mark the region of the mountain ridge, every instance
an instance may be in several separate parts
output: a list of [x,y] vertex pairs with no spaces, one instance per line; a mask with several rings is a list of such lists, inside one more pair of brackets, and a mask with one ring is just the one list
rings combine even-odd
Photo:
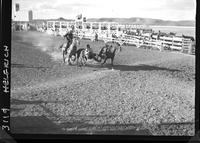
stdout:
[[166,26],[193,26],[194,28],[195,24],[195,21],[191,20],[181,20],[177,21],[167,20],[158,19],[148,18],[132,17],[130,18],[91,18],[87,19],[87,21],[92,22],[116,22],[124,24],[126,23],[129,24],[140,24],[149,25]]
[[[132,17],[130,18],[89,18],[88,17],[87,22],[115,22],[123,24],[134,24],[143,25],[160,26],[188,26],[195,27],[196,24],[194,20],[181,20],[177,21],[167,20],[158,19],[148,18]],[[32,21],[63,21],[75,21],[71,19],[65,19],[67,18],[59,17],[61,18],[53,19],[33,19]]]

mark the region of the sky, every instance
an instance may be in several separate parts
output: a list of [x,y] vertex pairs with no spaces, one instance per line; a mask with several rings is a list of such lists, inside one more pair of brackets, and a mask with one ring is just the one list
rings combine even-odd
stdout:
[[28,10],[33,10],[33,19],[44,19],[57,18],[61,17],[69,19],[74,19],[79,14],[81,14],[87,18],[103,18],[101,17],[108,18],[128,18],[133,17],[150,18],[166,20],[175,20],[173,21],[182,20],[195,20],[196,16],[196,0],[13,0],[12,2],[13,14],[14,16],[14,7],[15,3],[20,3],[20,10],[15,14],[17,19],[28,19]]

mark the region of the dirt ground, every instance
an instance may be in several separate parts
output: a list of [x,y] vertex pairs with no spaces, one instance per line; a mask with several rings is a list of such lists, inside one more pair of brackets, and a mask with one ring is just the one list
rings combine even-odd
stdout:
[[[194,135],[195,105],[195,56],[172,52],[162,52],[155,50],[139,49],[133,46],[123,46],[122,51],[116,55],[114,62],[114,70],[110,70],[110,61],[108,60],[106,65],[102,68],[98,63],[91,61],[84,67],[69,66],[62,63],[62,57],[61,52],[58,48],[65,40],[61,37],[55,37],[44,33],[34,32],[16,32],[12,34],[11,69],[11,132],[16,133],[73,134],[119,134],[142,135],[168,135],[177,136]],[[78,48],[86,47],[86,44],[90,44],[94,52],[98,52],[103,44],[103,42],[92,42],[88,40],[82,40]]]

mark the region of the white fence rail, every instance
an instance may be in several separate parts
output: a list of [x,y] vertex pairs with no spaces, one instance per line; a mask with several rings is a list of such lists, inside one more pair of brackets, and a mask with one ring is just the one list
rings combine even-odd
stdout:
[[[160,35],[159,40],[157,35],[153,35],[151,39],[149,33],[140,35],[128,35],[124,33],[120,35],[122,35],[123,36],[116,38],[112,37],[112,33],[103,34],[101,30],[100,33],[97,29],[98,39],[104,41],[105,43],[111,41],[115,41],[122,45],[125,44],[130,44],[134,45],[139,48],[139,47],[143,46],[152,47],[159,49],[161,51],[165,48],[162,48],[166,46],[169,47],[171,49],[189,53],[190,50],[191,52],[191,45],[192,41],[190,39],[182,38],[184,37],[170,36],[172,37],[166,36],[161,36]],[[89,39],[93,41],[95,40],[95,32],[87,31],[79,30],[78,35],[81,39],[84,38]],[[56,31],[52,29],[47,29],[46,33],[50,34],[63,36],[66,32],[66,29],[60,31]],[[196,51],[193,49],[195,48],[194,45],[192,51]]]

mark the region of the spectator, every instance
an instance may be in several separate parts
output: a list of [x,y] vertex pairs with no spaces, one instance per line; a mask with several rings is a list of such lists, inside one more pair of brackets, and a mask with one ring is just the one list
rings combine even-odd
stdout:
[[95,41],[98,41],[98,35],[99,34],[95,33]]

